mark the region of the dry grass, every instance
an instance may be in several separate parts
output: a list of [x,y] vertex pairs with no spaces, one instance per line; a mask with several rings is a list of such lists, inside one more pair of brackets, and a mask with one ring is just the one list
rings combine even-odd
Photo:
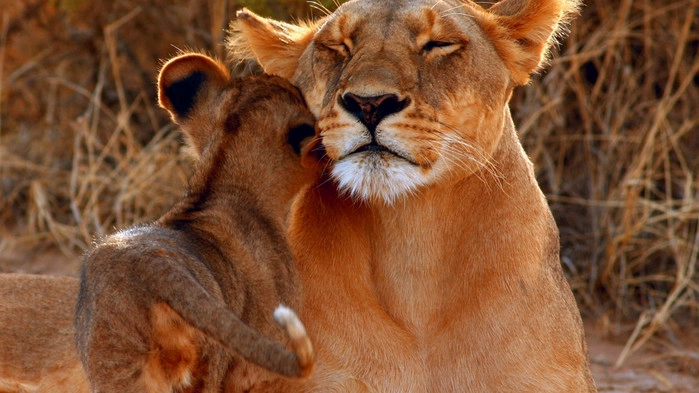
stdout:
[[[197,1],[73,0],[16,2],[11,0],[0,0],[0,175],[2,179],[0,186],[0,253],[23,245],[32,249],[51,244],[74,258],[96,238],[119,228],[158,217],[181,194],[189,170],[185,155],[180,152],[179,134],[162,110],[155,106],[155,81],[161,61],[187,48],[196,48],[224,59],[224,29],[235,12],[234,3],[224,0]],[[266,12],[281,17],[289,15],[288,10],[294,10],[296,17],[301,17],[303,1],[289,0],[286,7],[263,7]],[[261,1],[248,1],[250,6],[263,5]]]
[[[579,302],[610,334],[630,334],[619,363],[655,335],[679,344],[676,338],[678,331],[697,322],[699,286],[696,271],[699,242],[699,183],[696,177],[699,167],[699,73],[699,0],[622,0],[618,2],[588,1],[582,16],[572,27],[570,37],[548,71],[539,81],[519,92],[513,104],[525,145],[537,165],[540,182],[548,196],[561,230],[563,259]],[[623,331],[624,322],[632,319],[638,322],[632,331]]]
[[[0,131],[0,170],[3,196],[0,207],[3,240],[0,247],[11,248],[20,243],[29,246],[53,244],[72,257],[89,246],[94,238],[130,224],[160,215],[182,191],[188,169],[179,150],[178,135],[153,105],[153,77],[133,79],[131,66],[120,52],[125,44],[118,37],[143,10],[137,6],[97,31],[84,26],[87,41],[81,42],[52,24],[61,18],[69,19],[50,6],[30,4],[16,10],[27,24],[27,29],[38,30],[36,41],[28,40],[36,53],[23,57],[27,38],[18,38],[24,30],[15,19],[3,24],[3,30],[12,32],[2,42],[3,52],[11,55],[3,58],[14,66],[3,74],[3,121]],[[153,62],[149,73],[154,73],[157,63]]]
[[[517,91],[512,104],[523,141],[537,166],[540,183],[548,196],[560,227],[564,267],[583,311],[609,333],[630,338],[619,362],[649,340],[663,340],[679,345],[676,334],[699,320],[697,257],[699,250],[699,81],[699,0],[588,0],[582,15],[571,27],[571,34],[547,71],[531,85]],[[160,61],[183,48],[198,48],[222,57],[222,30],[237,7],[227,0],[194,1],[190,0],[42,1],[19,2],[0,0],[0,237],[0,254],[18,245],[35,248],[53,245],[74,258],[98,236],[158,216],[181,194],[189,169],[179,143],[179,135],[161,110],[155,107],[155,77]],[[244,4],[267,15],[304,17],[309,7],[299,0],[290,0],[285,8],[280,2],[248,1]]]

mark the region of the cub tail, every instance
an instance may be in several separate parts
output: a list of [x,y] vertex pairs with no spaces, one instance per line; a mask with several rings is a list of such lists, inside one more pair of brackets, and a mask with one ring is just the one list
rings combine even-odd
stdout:
[[[143,286],[149,288],[159,288],[157,297],[167,304],[187,322],[231,350],[236,352],[248,361],[287,377],[299,377],[308,375],[313,366],[313,350],[304,328],[296,315],[291,310],[279,312],[282,327],[288,332],[294,347],[302,351],[300,354],[287,350],[284,346],[243,322],[224,302],[210,294],[189,272],[185,266],[192,265],[200,262],[192,255],[179,255],[180,263],[172,263],[171,257],[167,258],[159,257],[150,259],[148,264],[136,264],[135,276],[143,280]],[[163,287],[163,281],[168,283]]]
[[275,320],[286,332],[292,343],[293,350],[296,354],[301,373],[300,377],[307,377],[313,370],[315,363],[315,359],[313,347],[310,339],[307,334],[304,326],[294,311],[283,305],[279,305],[273,314]]

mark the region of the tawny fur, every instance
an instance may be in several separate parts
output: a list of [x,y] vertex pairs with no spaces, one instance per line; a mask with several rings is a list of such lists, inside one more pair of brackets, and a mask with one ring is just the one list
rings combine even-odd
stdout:
[[318,140],[327,171],[293,203],[289,235],[298,262],[304,290],[303,320],[314,342],[317,358],[316,370],[309,380],[289,382],[281,391],[454,392],[595,392],[580,313],[560,267],[558,229],[513,125],[508,104],[514,88],[527,82],[546,60],[550,48],[579,5],[577,0],[502,0],[487,10],[471,0],[358,0],[345,3],[328,17],[306,26],[278,25],[243,9],[232,26],[229,47],[233,58],[254,57],[267,72],[285,77],[299,87],[317,120]]
[[9,273],[0,275],[0,393],[64,393],[87,392],[87,380],[73,345],[73,335],[74,305],[78,290],[79,282],[78,278]]
[[[287,243],[284,223],[291,200],[302,186],[312,181],[315,170],[302,168],[300,152],[314,134],[314,120],[298,91],[285,80],[274,77],[251,77],[241,80],[231,79],[225,66],[203,55],[186,54],[166,62],[159,76],[160,103],[181,126],[198,160],[185,197],[153,224],[132,228],[105,238],[85,256],[76,315],[76,343],[92,392],[233,392],[261,388],[285,377],[307,377],[314,367],[314,355],[309,338],[292,309],[301,309],[298,270]],[[273,313],[281,304],[289,307],[280,324],[286,331],[274,322]]]

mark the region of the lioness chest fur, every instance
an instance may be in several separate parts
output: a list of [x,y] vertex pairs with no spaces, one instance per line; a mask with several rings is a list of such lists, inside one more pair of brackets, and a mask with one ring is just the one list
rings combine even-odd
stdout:
[[[225,67],[204,55],[190,54],[171,59],[162,69],[159,79],[160,105],[169,110],[175,122],[180,124],[198,160],[184,199],[153,224],[124,230],[101,241],[85,258],[76,313],[76,343],[92,392],[234,392],[264,386],[283,376],[292,377],[308,376],[313,366],[313,351],[302,325],[290,309],[281,306],[301,308],[298,273],[286,240],[284,220],[292,197],[306,183],[312,181],[313,171],[302,168],[300,152],[314,132],[314,120],[299,93],[288,82],[276,77],[252,77],[241,80],[231,79]],[[273,315],[284,331],[272,320]]]
[[289,385],[300,391],[438,392],[594,392],[580,314],[560,266],[558,231],[546,201],[536,181],[532,165],[520,144],[507,104],[516,86],[525,84],[546,58],[550,46],[579,4],[576,0],[503,0],[486,9],[468,0],[358,0],[345,3],[327,17],[314,23],[295,25],[264,19],[246,10],[239,12],[228,46],[235,58],[255,58],[267,72],[285,77],[299,87],[318,122],[318,147],[324,151],[325,172],[315,185],[305,189],[293,206],[289,231],[304,287],[303,317],[316,346],[318,360],[313,379]]

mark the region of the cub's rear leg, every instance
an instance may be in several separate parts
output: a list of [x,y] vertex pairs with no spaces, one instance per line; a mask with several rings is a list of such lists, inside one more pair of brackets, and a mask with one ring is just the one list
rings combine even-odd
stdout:
[[111,326],[97,321],[88,345],[98,344],[100,352],[88,351],[92,392],[117,391],[126,393],[219,392],[220,386],[212,385],[210,381],[220,381],[224,376],[229,361],[222,358],[223,351],[215,349],[216,345],[201,332],[190,325],[165,302],[157,302],[151,307],[146,320],[126,327],[122,321],[127,317],[113,315]]
[[[181,265],[173,266],[173,258],[163,257],[163,249],[147,252],[142,249],[130,252],[119,248],[126,240],[117,236],[110,244],[95,250],[90,254],[93,263],[83,271],[83,275],[99,273],[117,278],[117,271],[121,271],[119,278],[109,282],[92,282],[82,279],[76,320],[77,346],[88,376],[92,392],[148,393],[193,392],[219,392],[220,382],[229,364],[221,357],[225,352],[201,331],[188,323],[161,299],[170,296],[172,286],[183,283],[177,277],[187,275],[189,287],[201,281],[209,283],[212,300],[221,300],[221,294],[216,289],[213,278],[197,263],[190,264],[189,269]],[[179,298],[188,298],[188,292],[175,290]],[[157,243],[155,235],[151,242]],[[173,244],[162,244],[166,248]],[[170,287],[162,287],[167,282]]]
[[177,389],[190,386],[192,381],[192,375],[201,351],[198,344],[201,340],[199,332],[188,324],[167,304],[161,302],[152,306],[150,319],[153,328],[152,341],[152,349],[145,362],[144,371],[144,383],[149,391],[166,392],[173,388]]

